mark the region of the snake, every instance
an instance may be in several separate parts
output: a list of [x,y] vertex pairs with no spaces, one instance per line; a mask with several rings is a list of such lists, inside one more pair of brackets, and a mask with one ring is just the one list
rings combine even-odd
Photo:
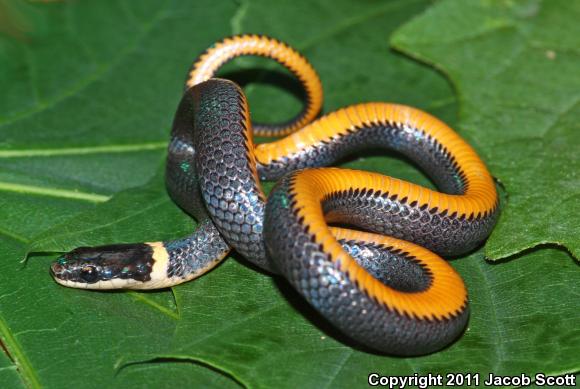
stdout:
[[[165,176],[167,191],[175,203],[198,221],[197,229],[183,238],[161,242],[127,243],[77,248],[60,256],[51,266],[51,274],[58,283],[68,287],[91,289],[155,289],[171,287],[198,277],[218,265],[232,249],[264,271],[283,277],[320,315],[356,344],[369,350],[392,355],[411,356],[429,354],[448,346],[464,332],[469,316],[468,293],[462,278],[442,256],[458,256],[474,250],[489,236],[498,218],[500,205],[493,178],[475,150],[444,122],[419,109],[395,103],[373,102],[355,104],[320,116],[323,98],[320,77],[306,58],[286,43],[263,35],[246,34],[225,38],[212,45],[197,58],[187,76],[184,92],[174,117],[168,151]],[[272,58],[293,74],[303,86],[304,102],[302,110],[289,121],[271,124],[252,123],[247,98],[238,83],[215,76],[225,63],[244,55]],[[328,166],[353,153],[379,148],[398,152],[423,170],[439,190],[435,190],[377,173]],[[268,196],[262,188],[262,180],[277,181]],[[272,142],[256,144],[253,136],[277,137]]]

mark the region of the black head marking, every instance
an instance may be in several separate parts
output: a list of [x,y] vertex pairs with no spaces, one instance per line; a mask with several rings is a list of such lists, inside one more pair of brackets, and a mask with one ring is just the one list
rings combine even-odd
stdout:
[[122,244],[92,247],[83,247],[77,248],[65,254],[52,264],[51,271],[54,277],[60,280],[89,284],[114,279],[130,279],[143,282],[151,279],[150,275],[154,264],[153,249],[150,245],[143,243],[137,244]]

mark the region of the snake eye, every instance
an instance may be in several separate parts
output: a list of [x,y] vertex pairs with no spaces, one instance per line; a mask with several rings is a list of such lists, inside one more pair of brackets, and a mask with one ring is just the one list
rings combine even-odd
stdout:
[[98,277],[98,273],[97,269],[93,266],[84,266],[80,272],[80,278],[86,282],[88,283],[92,283],[96,282]]

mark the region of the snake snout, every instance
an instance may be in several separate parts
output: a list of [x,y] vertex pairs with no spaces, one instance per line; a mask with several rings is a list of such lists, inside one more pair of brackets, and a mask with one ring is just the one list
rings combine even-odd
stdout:
[[51,264],[50,269],[51,274],[53,277],[57,277],[60,278],[63,273],[65,269],[64,266],[63,266],[57,262],[55,262]]
[[50,265],[50,272],[53,277],[57,280],[65,281],[73,279],[78,265],[77,261],[73,258],[71,258],[70,253],[68,253],[58,258],[58,259]]

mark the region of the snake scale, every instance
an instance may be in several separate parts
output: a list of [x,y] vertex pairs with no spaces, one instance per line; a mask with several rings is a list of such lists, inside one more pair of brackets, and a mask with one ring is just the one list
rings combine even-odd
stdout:
[[[474,249],[488,237],[500,212],[498,198],[492,177],[472,147],[442,121],[418,109],[391,103],[366,103],[349,106],[316,119],[322,106],[322,87],[316,72],[303,56],[281,41],[258,35],[239,35],[215,43],[196,60],[189,73],[185,90],[174,119],[166,167],[166,184],[173,201],[199,221],[197,229],[188,236],[173,241],[81,247],[62,255],[50,268],[56,281],[65,286],[92,289],[150,289],[170,287],[197,277],[216,266],[232,248],[261,269],[283,276],[320,314],[355,341],[380,352],[398,355],[420,355],[439,350],[455,340],[465,327],[469,314],[467,291],[461,278],[440,255],[459,255]],[[213,77],[225,63],[244,54],[272,58],[293,73],[305,88],[305,103],[302,111],[292,120],[278,125],[252,125],[246,96],[235,82]],[[350,154],[377,147],[393,150],[409,158],[428,174],[440,192],[376,173],[325,167]],[[267,197],[259,180],[279,180]],[[255,145],[254,135],[282,137],[272,142]]]

